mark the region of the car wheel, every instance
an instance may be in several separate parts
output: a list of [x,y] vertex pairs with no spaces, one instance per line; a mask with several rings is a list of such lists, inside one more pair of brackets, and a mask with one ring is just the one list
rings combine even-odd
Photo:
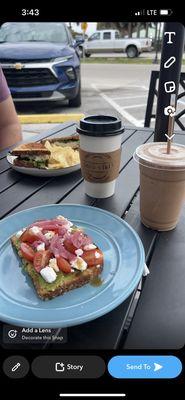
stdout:
[[137,46],[131,45],[127,47],[126,53],[128,58],[133,58],[138,57],[138,53],[139,53],[137,48],[135,47]]
[[80,46],[78,48],[78,53],[81,59],[83,56],[83,48],[84,47]]
[[80,107],[81,105],[81,84],[80,82],[78,92],[75,98],[69,100],[69,106],[72,107]]

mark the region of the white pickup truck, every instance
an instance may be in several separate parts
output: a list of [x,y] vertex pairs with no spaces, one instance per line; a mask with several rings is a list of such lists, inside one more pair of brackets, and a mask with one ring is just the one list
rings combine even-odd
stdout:
[[152,39],[148,38],[144,39],[145,38],[121,38],[120,34],[118,30],[98,30],[90,36],[80,47],[83,46],[85,55],[86,57],[90,57],[91,54],[96,53],[107,53],[118,52],[122,53],[126,51],[127,57],[131,58],[138,57],[141,52],[148,52],[152,50]]

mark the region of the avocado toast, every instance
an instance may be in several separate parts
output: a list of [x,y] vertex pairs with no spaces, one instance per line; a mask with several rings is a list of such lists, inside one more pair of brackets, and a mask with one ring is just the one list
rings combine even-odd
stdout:
[[93,242],[91,238],[84,233],[82,229],[75,226],[68,220],[62,216],[57,216],[56,218],[49,220],[36,221],[36,222],[16,233],[11,239],[12,245],[17,252],[22,262],[22,266],[31,279],[38,295],[43,300],[52,299],[70,290],[83,286],[100,275],[103,269],[103,253]]

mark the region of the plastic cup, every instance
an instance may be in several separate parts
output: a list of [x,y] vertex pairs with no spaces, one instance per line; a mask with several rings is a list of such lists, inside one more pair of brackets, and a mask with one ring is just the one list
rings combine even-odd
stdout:
[[122,125],[121,120],[115,117],[106,115],[95,115],[86,117],[80,121],[79,127],[77,129],[80,139],[80,157],[82,174],[84,178],[85,186],[85,193],[92,197],[99,198],[106,198],[112,196],[115,192],[116,179],[119,173],[121,150],[121,140],[124,129]]
[[155,142],[153,143],[147,143],[140,146],[135,150],[134,159],[139,162],[140,172],[140,214],[142,223],[146,226],[155,230],[162,231],[168,231],[174,229],[178,222],[185,197],[185,146],[180,144],[172,143],[170,154],[167,154],[167,142]]

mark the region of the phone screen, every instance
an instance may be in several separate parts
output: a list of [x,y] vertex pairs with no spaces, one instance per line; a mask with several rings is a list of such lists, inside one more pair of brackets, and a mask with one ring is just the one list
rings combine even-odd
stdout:
[[64,13],[39,7],[15,9],[0,18],[0,218],[0,334],[2,386],[6,385],[7,394],[25,398],[25,390],[34,395],[36,384],[44,397],[52,395],[52,399],[129,398],[159,396],[164,392],[177,398],[184,387],[185,290],[184,248],[185,230],[184,226],[185,166],[184,84],[185,78],[184,53],[184,22],[175,9],[125,9],[124,23],[121,16],[102,14],[70,16],[69,9]]

